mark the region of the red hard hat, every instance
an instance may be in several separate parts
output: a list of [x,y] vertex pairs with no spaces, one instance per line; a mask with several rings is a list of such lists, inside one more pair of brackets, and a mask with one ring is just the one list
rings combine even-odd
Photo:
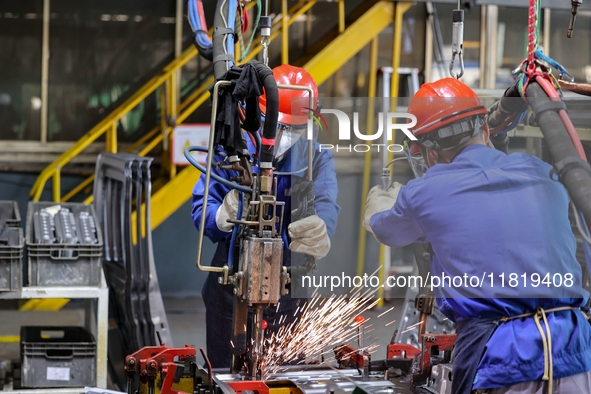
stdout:
[[415,136],[427,134],[433,131],[464,119],[479,115],[483,116],[489,113],[473,90],[465,84],[454,78],[445,78],[434,82],[423,84],[419,90],[412,98],[408,107],[408,113],[417,117],[417,124],[411,130]]
[[[309,106],[309,92],[304,90],[298,90],[279,88],[278,94],[279,98],[279,107],[278,122],[287,125],[306,125],[308,118],[308,112],[305,108]],[[311,88],[314,93],[314,101],[318,100],[318,90],[315,82],[313,78],[305,69],[285,64],[273,69],[273,74],[278,85],[279,84],[304,86]],[[266,114],[266,95],[265,93],[260,97],[259,104],[262,112]]]

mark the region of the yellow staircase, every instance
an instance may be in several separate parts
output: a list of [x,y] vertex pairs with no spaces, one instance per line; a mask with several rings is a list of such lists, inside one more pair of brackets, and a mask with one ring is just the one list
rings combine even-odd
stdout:
[[[117,140],[117,124],[124,116],[149,95],[160,87],[165,94],[161,94],[163,112],[161,119],[175,119],[176,124],[181,124],[199,107],[209,99],[208,89],[213,83],[212,76],[177,107],[176,87],[178,71],[199,53],[192,45],[127,100],[57,159],[41,172],[30,193],[34,201],[39,201],[46,184],[51,178],[52,182],[52,199],[56,202],[65,202],[91,186],[95,176],[90,176],[74,189],[62,196],[60,175],[62,169],[91,144],[105,135],[105,152],[117,153],[118,149]],[[377,1],[349,26],[345,28],[344,0],[338,0],[339,24],[338,35],[303,65],[311,74],[319,85],[326,81],[350,59],[367,45],[375,40],[378,34],[395,21],[394,54],[397,44],[399,49],[401,26],[401,16],[413,3],[395,3],[384,1]],[[164,151],[162,163],[167,173],[167,181],[152,195],[151,228],[155,228],[165,220],[191,197],[192,188],[200,176],[200,172],[191,166],[179,170],[167,160],[170,156],[169,151]],[[161,145],[166,138],[170,148],[172,127],[163,121],[162,125],[152,130],[125,151],[145,156]],[[282,35],[282,53],[288,54],[287,34],[281,34],[301,15],[302,15],[318,2],[301,0],[273,24],[271,41]],[[262,47],[259,43],[243,61],[248,62],[261,52]],[[397,71],[399,56],[393,55],[393,67]],[[92,195],[85,200],[86,204],[92,202]],[[283,0],[283,8],[287,11],[287,1]],[[287,56],[283,56],[282,60],[287,60]],[[393,80],[398,81],[395,74]]]

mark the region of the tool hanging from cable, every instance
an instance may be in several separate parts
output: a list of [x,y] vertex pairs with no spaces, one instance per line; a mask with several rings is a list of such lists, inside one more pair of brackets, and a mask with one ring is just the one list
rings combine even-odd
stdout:
[[[459,79],[463,76],[464,72],[463,47],[464,19],[464,12],[461,8],[461,0],[458,0],[458,9],[454,10],[453,11],[452,44],[452,57],[449,70],[450,74],[453,78]],[[457,55],[460,66],[460,71],[456,74],[454,71],[454,64]]]
[[261,32],[261,44],[263,48],[263,64],[268,65],[269,56],[268,55],[268,49],[270,41],[272,22],[271,17],[267,14],[269,14],[269,0],[265,0],[265,7],[264,16],[261,16],[260,20]]
[[573,37],[572,36],[574,28],[576,16],[578,12],[580,6],[582,6],[582,0],[571,0],[571,13],[572,15],[570,20],[569,27],[567,34],[568,39]]

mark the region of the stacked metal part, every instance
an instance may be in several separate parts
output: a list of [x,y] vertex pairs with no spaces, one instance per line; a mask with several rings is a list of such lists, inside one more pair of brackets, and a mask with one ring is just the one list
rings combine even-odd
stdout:
[[101,233],[96,226],[96,216],[91,205],[79,203],[29,202],[28,206],[26,228],[26,240],[28,260],[28,286],[99,286],[101,281],[101,266],[103,242]]
[[[75,213],[66,208],[61,207],[55,214],[50,213],[48,209],[41,209],[33,214],[34,241],[38,244],[64,244],[68,245],[85,244],[98,244],[94,219],[89,213],[84,211]],[[72,258],[76,256],[73,249],[59,250],[59,258]]]
[[[119,329],[122,349],[112,349],[118,353],[130,354],[146,346],[155,346],[160,341],[172,347],[172,341],[157,278],[153,254],[150,221],[151,175],[150,166],[153,159],[127,154],[117,154],[103,153],[97,159],[94,188],[94,204],[98,219],[98,223],[104,234],[104,243],[103,266],[110,290],[110,305],[111,317],[115,319]],[[109,360],[117,358],[111,356],[111,345]]]
[[89,212],[83,211],[73,212],[68,208],[55,205],[60,208],[54,213],[51,212],[52,208],[42,208],[36,211],[33,215],[34,242],[38,244],[96,244],[99,242],[96,234],[96,225],[92,216]]

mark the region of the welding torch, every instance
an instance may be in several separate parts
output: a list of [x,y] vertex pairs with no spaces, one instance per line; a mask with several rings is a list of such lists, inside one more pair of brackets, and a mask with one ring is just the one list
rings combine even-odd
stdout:
[[[415,308],[420,314],[418,330],[419,334],[419,340],[421,340],[426,331],[427,324],[429,316],[433,313],[434,307],[434,297],[431,289],[427,284],[418,290],[420,292],[415,299]],[[432,249],[431,244],[414,243],[412,246],[420,277],[426,278],[430,269],[430,265],[432,254]]]
[[582,4],[582,0],[571,0],[571,13],[572,15],[570,20],[569,27],[567,34],[567,38],[572,38],[573,31],[577,13],[578,13],[579,8]]

